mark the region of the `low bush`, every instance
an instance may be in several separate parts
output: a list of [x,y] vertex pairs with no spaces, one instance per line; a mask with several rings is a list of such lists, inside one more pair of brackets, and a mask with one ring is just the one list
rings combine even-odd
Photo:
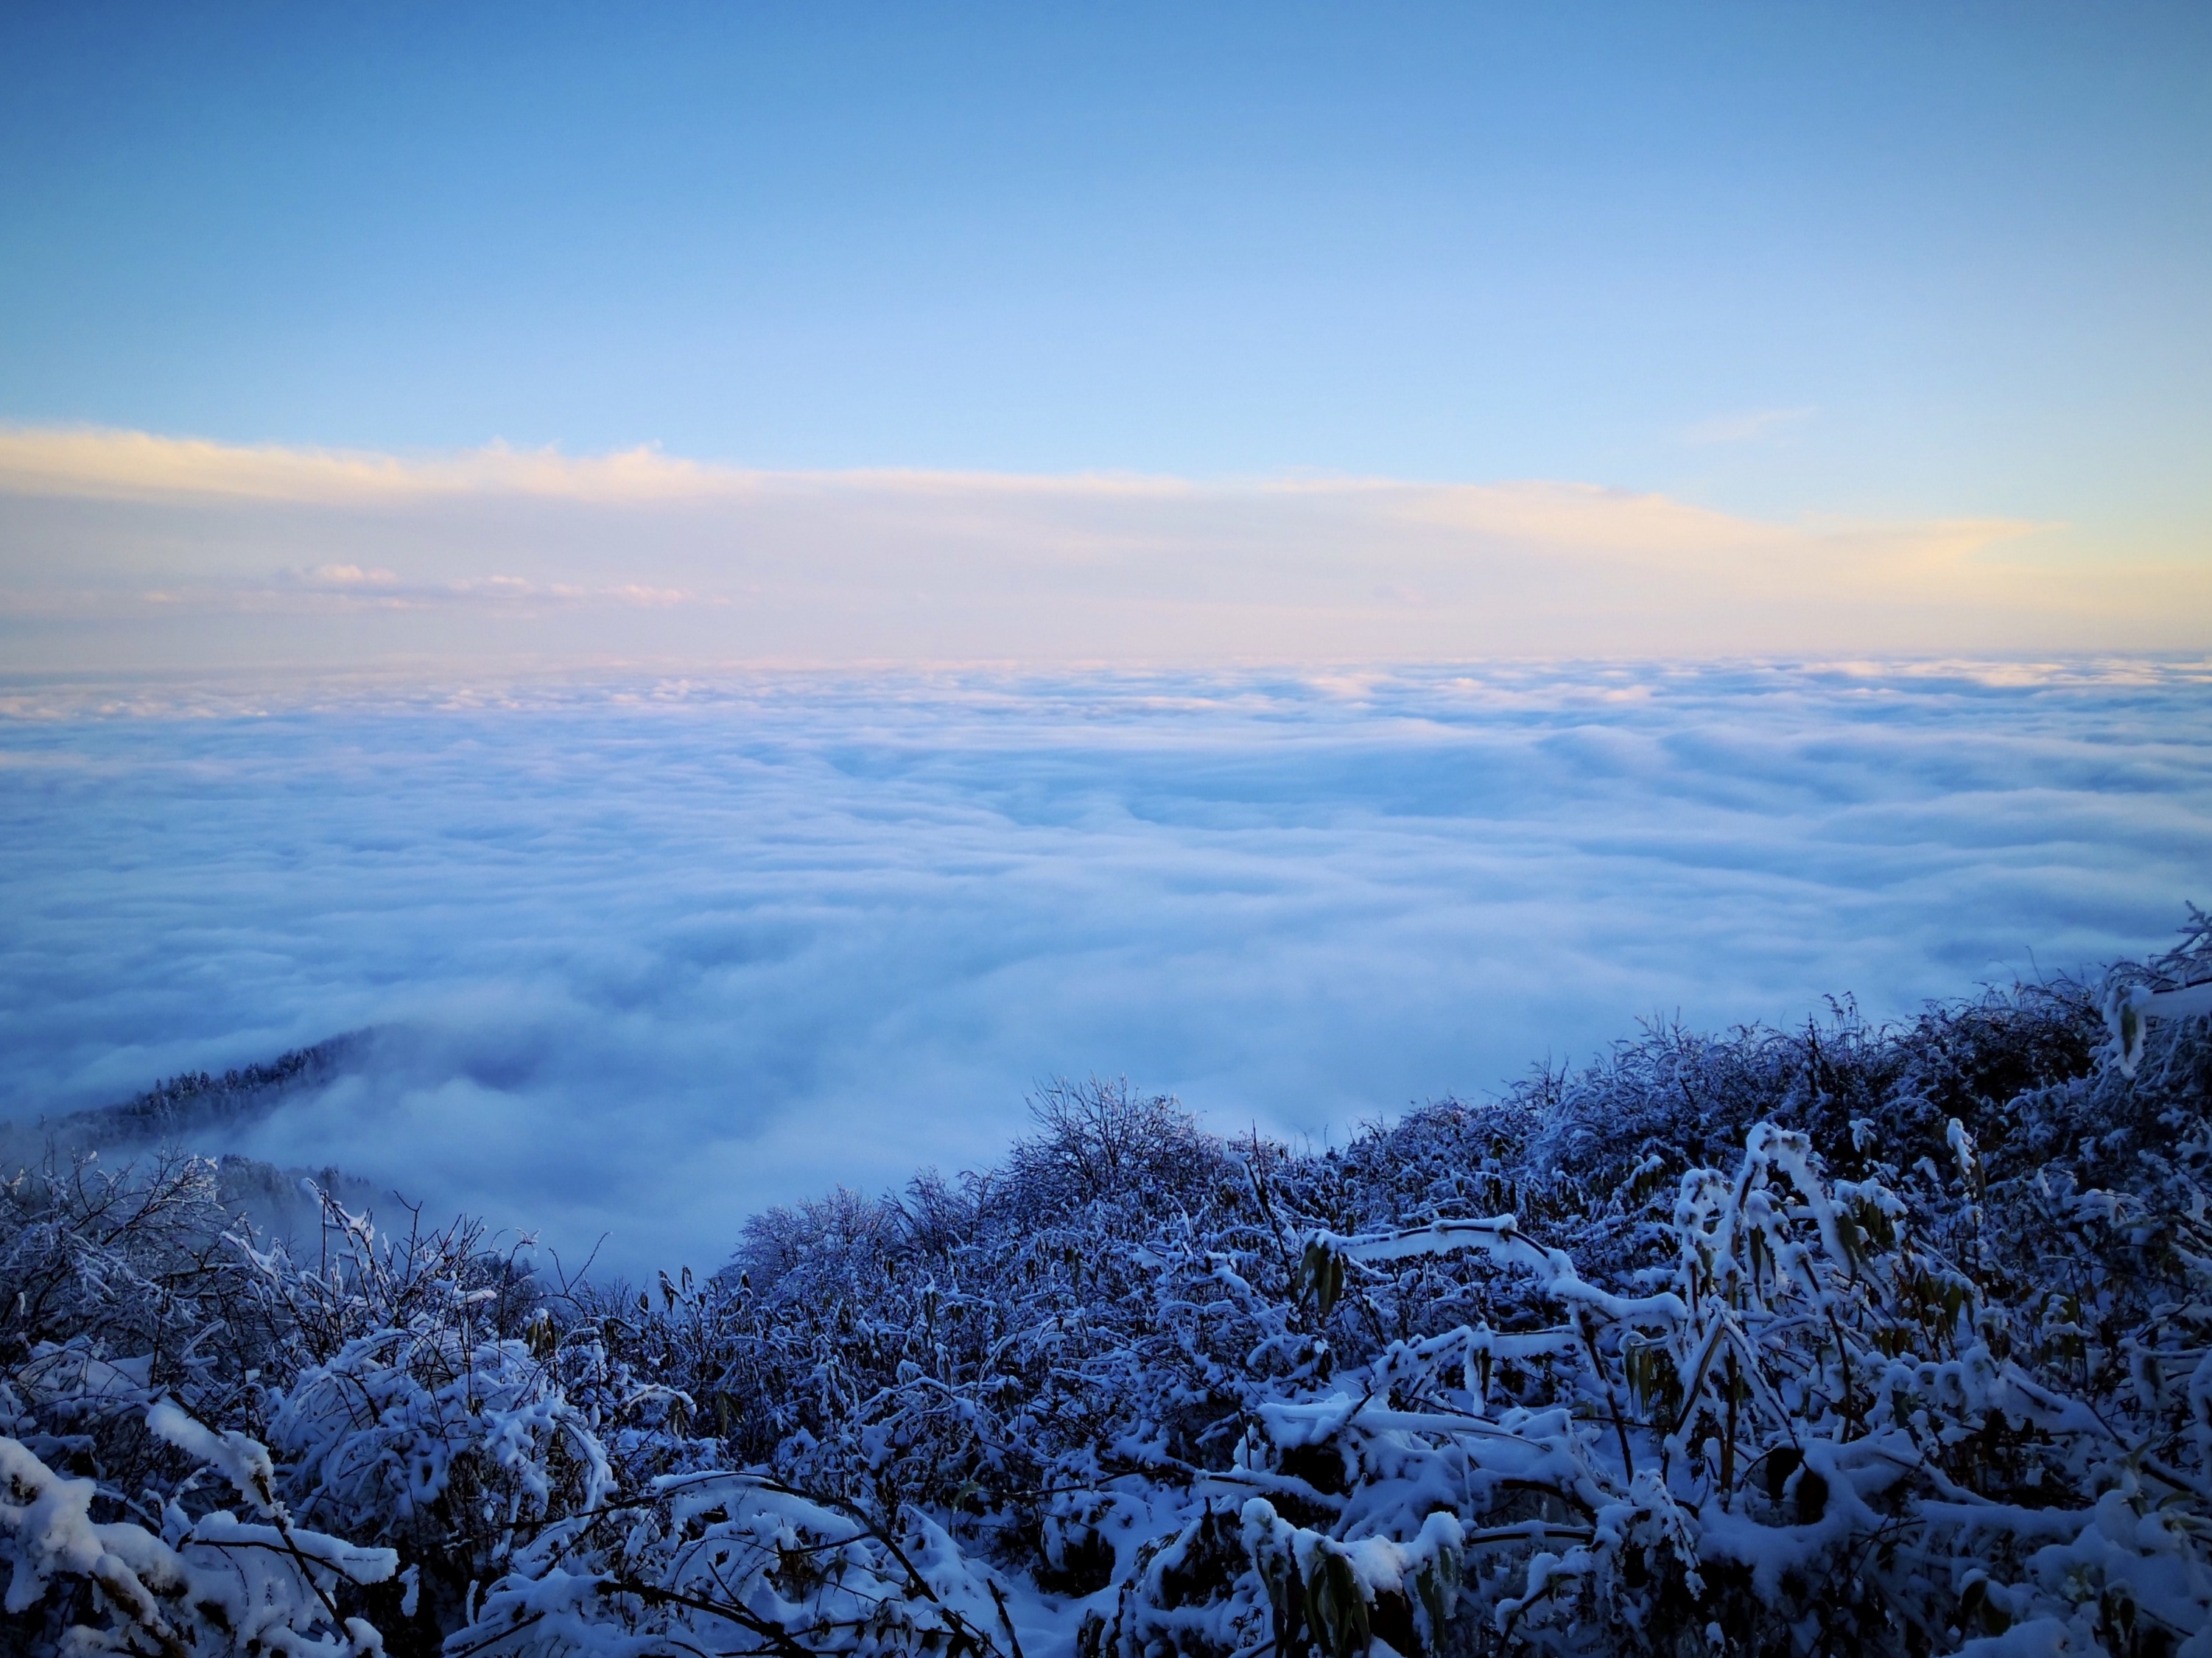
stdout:
[[209,1164],[185,1157],[110,1176],[86,1165],[24,1174],[0,1195],[0,1548],[14,1563],[8,1637],[21,1650],[206,1652],[940,1654],[945,1658],[1321,1658],[1493,1653],[2212,1653],[2212,1023],[2166,991],[2212,978],[2212,922],[2195,913],[2180,949],[2099,982],[2015,987],[1877,1028],[1844,1003],[1800,1031],[1648,1029],[1587,1066],[1540,1072],[1493,1102],[1434,1103],[1320,1154],[1203,1134],[1173,1101],[1108,1083],[1054,1085],[1006,1164],[875,1199],[843,1192],[753,1218],[725,1271],[637,1288],[538,1281],[472,1226],[384,1236],[335,1203],[313,1260],[256,1239],[217,1199]]

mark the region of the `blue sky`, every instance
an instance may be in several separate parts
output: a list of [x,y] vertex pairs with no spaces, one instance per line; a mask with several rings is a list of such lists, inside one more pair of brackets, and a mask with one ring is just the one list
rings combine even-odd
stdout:
[[1869,4],[1352,8],[15,6],[0,21],[0,420],[408,452],[506,441],[592,453],[639,445],[754,466],[1121,470],[1206,478],[1306,469],[1459,481],[1553,477],[1656,491],[1751,515],[1991,515],[2057,523],[2080,556],[2201,556],[2212,379],[2212,15],[2201,7]]

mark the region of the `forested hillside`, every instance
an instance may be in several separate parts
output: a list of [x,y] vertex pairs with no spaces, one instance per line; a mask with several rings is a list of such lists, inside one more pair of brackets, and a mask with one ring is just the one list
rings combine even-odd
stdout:
[[754,1217],[719,1274],[638,1286],[547,1282],[472,1224],[433,1231],[329,1206],[320,1241],[279,1248],[224,1206],[213,1164],[180,1153],[118,1171],[94,1161],[22,1171],[0,1196],[0,1548],[10,1559],[6,1638],[24,1653],[937,1654],[945,1658],[1355,1658],[1372,1653],[2212,1653],[2212,1024],[2179,989],[2212,979],[2212,920],[2196,913],[2178,950],[2093,982],[2021,985],[1875,1029],[1844,1005],[1797,1030],[1649,1029],[1586,1066],[1540,1072],[1494,1102],[1436,1103],[1321,1153],[1203,1133],[1174,1101],[1099,1082],[1049,1088],[1004,1166],[871,1197],[841,1192]]

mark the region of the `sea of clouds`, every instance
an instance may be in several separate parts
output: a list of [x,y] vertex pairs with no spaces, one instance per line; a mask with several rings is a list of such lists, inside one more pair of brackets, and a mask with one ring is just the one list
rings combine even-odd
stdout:
[[240,1133],[233,1151],[389,1181],[434,1215],[474,1211],[618,1267],[718,1263],[748,1212],[842,1182],[867,1190],[994,1158],[1024,1125],[1024,1097],[1042,1078],[1101,1073],[1176,1093],[1215,1127],[1327,1139],[1419,1100],[1490,1090],[1540,1061],[1584,1057],[1644,1017],[1797,1023],[1843,992],[1883,1017],[1935,998],[2163,947],[2191,900],[2212,900],[2212,664],[2140,659],[2051,665],[1573,666],[1172,675],[902,673],[206,688],[54,681],[0,685],[0,1114],[16,1121],[129,1096],[164,1074],[240,1065],[350,1029],[376,1031],[355,1071]]

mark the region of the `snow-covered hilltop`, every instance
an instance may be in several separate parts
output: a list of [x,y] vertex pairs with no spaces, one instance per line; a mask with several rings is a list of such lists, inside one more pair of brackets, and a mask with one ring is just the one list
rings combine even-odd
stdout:
[[2026,986],[1873,1029],[1848,1010],[1798,1031],[1650,1029],[1587,1068],[1540,1073],[1498,1102],[1436,1104],[1324,1154],[1206,1136],[1171,1101],[1100,1083],[1048,1090],[1006,1164],[876,1199],[842,1192],[756,1217],[722,1273],[639,1288],[543,1283],[477,1229],[377,1229],[332,1202],[320,1246],[283,1251],[240,1229],[204,1161],[27,1171],[0,1193],[0,1538],[14,1649],[147,1653],[935,1653],[945,1658],[1328,1658],[1504,1652],[2212,1652],[2212,1019],[2181,988],[2212,979],[2212,920],[2196,914],[2180,950],[2099,983]]

